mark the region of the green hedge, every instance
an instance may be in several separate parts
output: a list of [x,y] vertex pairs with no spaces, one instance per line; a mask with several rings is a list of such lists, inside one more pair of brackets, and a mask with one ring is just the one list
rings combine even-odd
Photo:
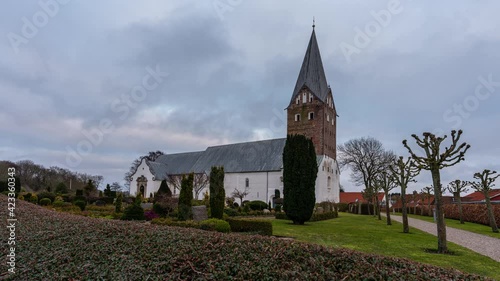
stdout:
[[273,232],[272,227],[272,223],[268,220],[246,219],[235,219],[231,218],[227,220],[231,228],[231,232],[254,232],[258,233],[262,235],[266,235],[271,236]]
[[223,220],[212,218],[200,222],[200,228],[203,230],[215,231],[225,233],[231,232],[231,228],[228,222]]
[[42,199],[41,199],[39,203],[40,203],[41,206],[46,206],[51,205],[52,201],[48,198],[44,198]]
[[337,206],[339,212],[348,212],[348,203],[338,203]]
[[201,227],[199,222],[191,220],[185,221],[180,221],[174,220],[170,218],[156,218],[150,221],[152,222],[150,223],[160,225],[173,226],[191,228],[195,228],[200,229]]

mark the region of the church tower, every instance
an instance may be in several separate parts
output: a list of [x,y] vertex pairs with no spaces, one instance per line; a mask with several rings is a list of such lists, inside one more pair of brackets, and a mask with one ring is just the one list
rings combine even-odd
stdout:
[[336,122],[337,114],[331,89],[327,82],[314,29],[314,24],[313,29],[301,68],[298,77],[290,102],[287,108],[287,134],[301,134],[312,139],[316,151],[316,155],[323,155],[336,160]]

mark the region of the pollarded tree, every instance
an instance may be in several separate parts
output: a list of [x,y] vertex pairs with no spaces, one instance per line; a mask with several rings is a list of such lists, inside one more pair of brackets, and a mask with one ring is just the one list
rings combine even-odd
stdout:
[[188,220],[192,218],[192,213],[191,209],[193,197],[193,173],[191,173],[187,176],[182,176],[181,189],[179,196],[178,211],[178,219],[183,221]]
[[428,215],[431,216],[432,216],[431,207],[430,209],[432,194],[433,196],[433,189],[432,184],[431,186],[427,186],[422,189],[422,194],[423,194],[425,199],[427,199]]
[[466,188],[469,184],[469,182],[457,179],[449,183],[447,188],[450,193],[452,193],[457,201],[459,209],[459,213],[460,221],[461,224],[464,224],[463,215],[463,211],[461,201],[461,193],[465,193],[469,190]]
[[304,222],[309,220],[313,212],[315,204],[315,183],[318,169],[315,150],[312,140],[302,135],[288,135],[283,152],[283,187],[284,203],[283,208],[288,217],[292,220],[294,224],[304,224]]
[[244,187],[246,188],[242,191],[241,191],[236,188],[235,189],[232,193],[231,195],[235,198],[241,199],[240,200],[240,206],[244,205],[242,203],[242,202],[245,197],[249,194],[249,189],[248,187]]
[[221,219],[223,218],[225,200],[224,177],[224,167],[216,167],[212,167],[209,179],[210,183],[209,185],[210,193],[210,201],[211,217]]
[[480,181],[470,183],[473,188],[478,191],[484,193],[490,224],[493,232],[498,233],[499,231],[498,227],[496,223],[495,218],[491,204],[489,193],[494,186],[495,186],[494,182],[500,175],[495,171],[490,170],[486,169],[480,173],[478,172],[474,174],[474,178]]
[[446,253],[448,250],[446,236],[446,227],[443,210],[442,195],[442,188],[440,176],[440,170],[444,168],[453,166],[465,159],[464,156],[470,145],[466,144],[465,142],[460,144],[459,141],[462,134],[462,130],[457,131],[453,130],[451,133],[451,145],[447,147],[441,153],[441,145],[447,138],[448,136],[440,137],[428,132],[423,132],[423,139],[414,134],[412,136],[415,140],[417,145],[425,151],[424,156],[419,156],[407,145],[407,140],[403,140],[403,144],[408,150],[417,165],[419,169],[429,170],[432,176],[433,182],[435,201],[435,205],[437,225],[438,246],[437,253]]
[[406,191],[409,182],[415,182],[414,178],[418,175],[420,171],[410,156],[405,162],[404,157],[400,156],[393,164],[389,166],[391,172],[395,183],[401,187],[402,214],[403,228],[403,233],[409,233],[409,229],[407,209],[406,204]]
[[390,208],[389,203],[390,199],[389,196],[389,192],[395,188],[397,186],[394,177],[386,171],[382,171],[375,179],[375,185],[379,188],[384,191],[385,197],[385,203],[386,213],[387,225],[392,225],[390,214]]

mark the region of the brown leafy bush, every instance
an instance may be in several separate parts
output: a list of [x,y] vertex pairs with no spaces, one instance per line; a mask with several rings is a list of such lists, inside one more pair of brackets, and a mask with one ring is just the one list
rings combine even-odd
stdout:
[[[487,209],[485,204],[462,204],[463,210],[463,217],[464,221],[468,222],[477,223],[485,225],[489,225],[489,221],[487,213]],[[445,218],[457,219],[461,218],[459,216],[458,204],[447,204],[449,205],[444,205]],[[500,223],[500,205],[491,205],[494,211],[495,217],[497,224]]]
[[[57,212],[18,200],[16,207],[16,214],[19,221],[16,230],[18,242],[16,256],[17,262],[15,275],[1,275],[7,280],[274,280],[481,280],[480,277],[463,273],[455,270],[426,265],[402,259],[360,253],[350,250],[329,248],[316,245],[254,235],[246,235],[234,233],[226,234],[186,228],[179,228],[129,221],[96,219]],[[0,195],[0,205],[7,206],[7,196]],[[0,217],[7,218],[7,208],[0,208]],[[0,266],[2,272],[7,272],[7,265],[4,261]]]

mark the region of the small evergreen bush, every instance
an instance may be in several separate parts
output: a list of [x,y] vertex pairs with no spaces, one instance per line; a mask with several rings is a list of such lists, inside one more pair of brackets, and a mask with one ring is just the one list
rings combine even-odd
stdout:
[[256,200],[255,201],[251,201],[246,204],[247,205],[248,205],[251,210],[256,211],[261,211],[268,208],[268,204],[262,201]]
[[81,211],[84,211],[86,207],[87,204],[86,201],[81,200],[77,200],[73,203],[74,205],[79,207]]
[[239,214],[237,210],[229,208],[225,208],[224,211],[224,213],[228,215],[229,217],[238,216]]
[[40,205],[42,206],[46,206],[51,205],[52,201],[48,198],[44,198],[40,200]]
[[30,202],[36,204],[38,203],[38,199],[37,195],[32,195],[29,199]]
[[124,220],[145,220],[145,218],[144,209],[138,204],[135,204],[128,206],[124,211],[123,215],[121,219]]
[[211,219],[205,220],[201,222],[200,223],[200,228],[203,230],[215,231],[225,233],[231,232],[231,228],[228,222],[223,220],[212,218]]

